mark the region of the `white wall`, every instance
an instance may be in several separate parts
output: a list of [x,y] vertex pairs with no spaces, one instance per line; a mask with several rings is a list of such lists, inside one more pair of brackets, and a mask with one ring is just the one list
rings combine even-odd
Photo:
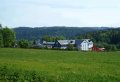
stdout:
[[86,40],[82,42],[81,45],[81,50],[84,51],[89,51],[89,49],[93,47],[93,42],[91,40],[90,42]]
[[91,40],[89,43],[89,48],[92,48],[93,46],[93,42]]

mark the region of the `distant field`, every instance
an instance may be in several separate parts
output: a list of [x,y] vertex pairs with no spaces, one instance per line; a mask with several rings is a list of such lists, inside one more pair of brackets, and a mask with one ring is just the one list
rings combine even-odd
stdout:
[[71,51],[62,51],[52,50],[26,49],[14,49],[0,48],[0,82],[10,82],[8,81],[15,82],[120,82],[120,52],[89,52]]

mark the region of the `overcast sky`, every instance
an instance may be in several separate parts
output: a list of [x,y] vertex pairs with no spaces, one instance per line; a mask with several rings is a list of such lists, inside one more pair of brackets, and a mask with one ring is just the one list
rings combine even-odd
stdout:
[[98,27],[105,26],[116,27],[120,26],[120,0],[0,0],[0,23],[11,27],[26,26],[36,27],[37,26],[81,26],[79,27],[86,26],[91,26],[89,27],[96,26],[100,26]]

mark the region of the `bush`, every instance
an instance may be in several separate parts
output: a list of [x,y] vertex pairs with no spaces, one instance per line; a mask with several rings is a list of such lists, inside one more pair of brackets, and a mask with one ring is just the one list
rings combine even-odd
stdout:
[[22,48],[29,48],[30,46],[29,45],[29,41],[27,40],[20,40],[18,43],[19,47]]
[[116,51],[117,49],[118,48],[114,45],[106,44],[105,46],[104,44],[106,51]]
[[67,49],[70,50],[74,50],[74,45],[72,44],[68,44],[68,45]]

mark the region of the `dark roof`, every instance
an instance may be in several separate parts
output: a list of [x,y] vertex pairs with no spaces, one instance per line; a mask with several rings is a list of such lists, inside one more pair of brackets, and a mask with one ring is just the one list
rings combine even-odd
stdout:
[[80,44],[85,40],[75,40],[75,44]]

